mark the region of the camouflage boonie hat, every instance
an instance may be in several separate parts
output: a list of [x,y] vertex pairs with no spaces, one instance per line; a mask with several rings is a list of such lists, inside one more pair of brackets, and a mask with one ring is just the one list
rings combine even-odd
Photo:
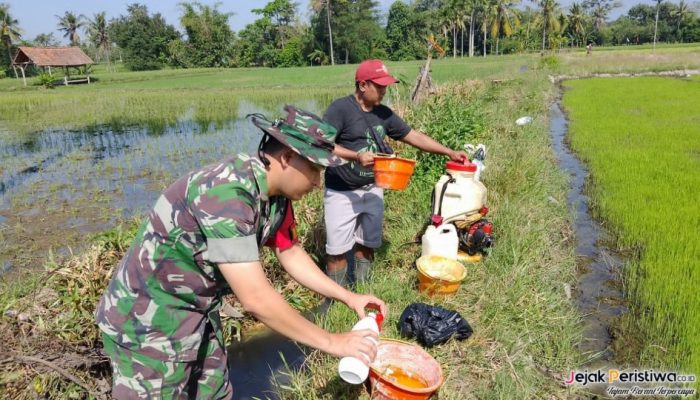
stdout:
[[286,118],[270,121],[260,114],[253,114],[249,115],[253,124],[302,156],[314,163],[327,167],[335,167],[343,164],[347,161],[333,154],[337,132],[335,128],[314,114],[297,108],[291,105],[285,105],[284,110],[288,112]]

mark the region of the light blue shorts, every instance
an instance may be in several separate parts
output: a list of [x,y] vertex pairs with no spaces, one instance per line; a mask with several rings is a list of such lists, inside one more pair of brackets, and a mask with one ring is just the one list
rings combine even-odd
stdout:
[[356,243],[372,249],[380,248],[382,241],[382,231],[384,211],[383,189],[371,184],[358,189],[346,191],[338,191],[326,188],[324,194],[324,215],[326,230],[326,252],[330,255],[341,255],[351,250]]

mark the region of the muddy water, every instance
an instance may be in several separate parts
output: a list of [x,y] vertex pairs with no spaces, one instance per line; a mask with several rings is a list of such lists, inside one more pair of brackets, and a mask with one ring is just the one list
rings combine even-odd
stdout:
[[571,188],[567,196],[568,205],[574,213],[575,224],[577,264],[581,272],[575,292],[575,299],[584,319],[583,341],[580,346],[583,353],[587,355],[590,364],[612,360],[613,356],[610,345],[612,339],[609,332],[611,321],[626,311],[623,300],[623,294],[619,288],[622,264],[621,258],[604,246],[606,235],[600,224],[592,218],[589,211],[590,201],[584,190],[586,181],[589,175],[583,163],[578,160],[566,145],[567,120],[558,103],[554,103],[550,108],[550,130],[553,140],[553,146],[561,168],[571,176]]
[[241,342],[234,342],[228,349],[230,376],[234,392],[234,399],[246,400],[258,398],[263,399],[268,398],[277,399],[277,385],[287,385],[291,382],[287,371],[297,371],[302,368],[306,357],[304,349],[294,342],[279,334],[267,329],[258,332],[248,333]]
[[[183,115],[179,122],[169,126],[151,127],[139,126],[123,127],[101,126],[79,130],[47,130],[33,134],[25,141],[0,142],[0,274],[9,270],[40,266],[50,248],[59,255],[78,250],[87,240],[88,235],[113,228],[118,221],[139,215],[150,208],[161,191],[177,178],[189,171],[235,153],[254,151],[260,138],[259,130],[244,118],[249,112],[280,113],[283,104],[271,107],[272,112],[241,100],[237,111],[229,121],[217,124],[195,121],[191,115]],[[317,112],[315,105],[307,101],[306,108]]]

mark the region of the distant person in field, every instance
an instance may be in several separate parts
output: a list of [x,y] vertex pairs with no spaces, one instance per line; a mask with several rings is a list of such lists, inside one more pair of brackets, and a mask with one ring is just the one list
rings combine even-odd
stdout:
[[298,243],[292,203],[320,186],[323,167],[340,166],[344,161],[332,154],[336,130],[316,117],[287,105],[287,118],[272,122],[259,115],[252,116],[252,122],[265,133],[256,154],[233,156],[185,175],[164,191],[142,225],[133,243],[119,265],[96,310],[96,319],[101,332],[105,353],[109,356],[113,370],[112,399],[231,399],[232,393],[219,311],[224,294],[233,292],[245,310],[276,331],[296,341],[338,357],[352,356],[365,361],[374,359],[376,352],[376,334],[369,330],[340,333],[330,333],[310,322],[293,309],[267,280],[259,255],[261,246],[271,247],[284,269],[300,284],[324,296],[344,303],[363,318],[367,306],[386,313],[385,303],[374,296],[352,293],[327,277]]
[[[323,118],[338,130],[335,154],[352,161],[344,165],[328,167],[325,173],[324,214],[326,229],[326,251],[328,256],[326,273],[341,286],[346,286],[352,281],[365,282],[370,272],[375,250],[381,246],[384,211],[383,190],[374,184],[374,175],[372,167],[376,153],[393,153],[385,140],[387,136],[428,152],[447,156],[451,161],[469,161],[466,152],[449,149],[429,136],[413,129],[388,107],[381,104],[388,85],[400,82],[391,75],[381,60],[366,60],[359,65],[355,74],[355,93],[333,101]],[[352,251],[350,256],[354,257],[354,277],[349,276],[346,255]]]
[[588,45],[586,47],[586,54],[589,55],[592,53],[592,43],[588,43]]

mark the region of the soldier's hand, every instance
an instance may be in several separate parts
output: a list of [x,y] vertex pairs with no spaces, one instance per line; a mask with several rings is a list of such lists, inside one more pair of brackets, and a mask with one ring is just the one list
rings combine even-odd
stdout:
[[357,158],[357,160],[361,165],[366,167],[374,164],[374,160],[375,154],[372,152],[359,152]]
[[380,312],[386,317],[388,316],[388,310],[384,301],[372,295],[364,294],[351,293],[351,295],[347,298],[346,303],[347,306],[355,311],[360,319],[366,316],[365,308],[370,308]]
[[344,333],[332,334],[331,339],[331,345],[328,353],[338,357],[344,357],[349,356],[354,357],[362,361],[365,365],[369,365],[373,361],[376,356],[377,350],[378,336],[376,332],[368,329],[353,331]]

